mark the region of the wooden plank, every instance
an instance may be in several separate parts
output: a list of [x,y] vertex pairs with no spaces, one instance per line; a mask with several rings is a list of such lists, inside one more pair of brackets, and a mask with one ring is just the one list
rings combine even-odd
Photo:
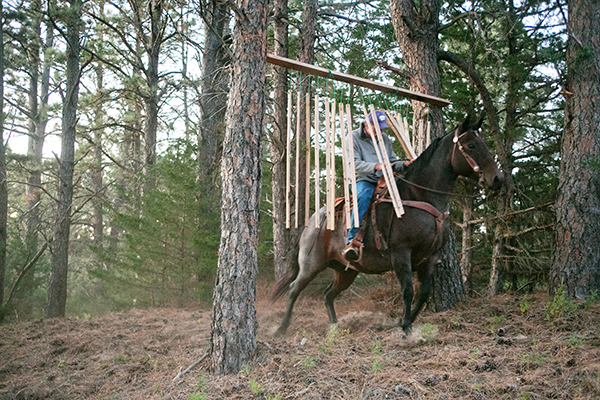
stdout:
[[416,158],[416,154],[410,143],[410,141],[404,133],[402,125],[400,121],[399,122],[394,113],[386,110],[385,112],[388,119],[388,124],[398,140],[408,158],[412,159]]
[[340,132],[342,151],[343,174],[344,198],[344,206],[345,226],[347,231],[350,224],[351,219],[350,208],[350,194],[349,167],[346,134],[345,136],[344,105],[340,101],[339,106]]
[[[373,124],[371,124],[375,129],[375,135],[371,134],[371,136],[376,152],[380,164],[383,164],[382,172],[389,190],[391,199],[397,216],[399,219],[404,213],[402,204],[393,176],[393,172],[387,153],[380,129],[379,124],[375,122],[376,116],[374,105],[371,104],[370,107],[373,118]],[[365,124],[368,124],[368,112],[363,104],[363,109],[365,116]]]
[[292,102],[292,94],[291,90],[288,90],[287,119],[286,147],[286,229],[290,229],[290,180],[291,156],[291,124]]
[[314,111],[315,119],[315,183],[315,228],[318,229],[320,228],[320,160],[320,155],[319,130],[320,126],[319,117],[320,101],[318,94],[315,94],[315,107]]
[[310,108],[310,97],[307,91],[306,98],[306,106],[305,110],[306,122],[306,135],[305,139],[306,155],[306,175],[305,179],[306,183],[305,188],[305,227],[309,227],[310,211],[310,163],[311,165],[310,146],[311,141],[310,138],[311,127]]
[[359,86],[423,102],[436,106],[443,107],[447,106],[451,103],[445,99],[400,88],[347,74],[336,71],[332,71],[324,68],[278,56],[271,54],[267,54],[267,62],[271,64],[307,73],[315,76],[319,76],[351,84],[355,84]]
[[331,165],[331,136],[330,131],[331,127],[330,114],[330,99],[326,98],[324,103],[325,111],[325,136],[326,144],[325,142],[326,162],[326,176],[325,180],[326,186],[326,206],[327,228],[329,230],[333,230],[331,227],[331,218],[332,210],[330,209],[331,203],[331,196],[332,196],[330,187]]
[[330,230],[335,230],[335,208],[336,186],[336,173],[335,160],[336,138],[336,99],[334,98],[330,104],[331,106],[331,111],[330,116],[331,126],[330,133],[331,137],[330,160],[331,165],[330,174],[329,189],[331,194],[330,197],[330,206],[331,218],[329,221],[328,219]]
[[301,94],[299,90],[297,94],[296,105],[296,138],[295,161],[295,204],[295,229],[297,229],[299,224],[299,187],[300,155],[300,129],[301,125],[300,121],[301,113]]
[[359,221],[358,205],[356,185],[355,161],[354,158],[354,146],[352,124],[352,115],[351,108],[350,104],[347,104],[346,107],[348,134],[349,159],[350,171],[350,178],[352,186],[352,197],[353,207],[354,223],[354,227],[359,227],[361,221]]

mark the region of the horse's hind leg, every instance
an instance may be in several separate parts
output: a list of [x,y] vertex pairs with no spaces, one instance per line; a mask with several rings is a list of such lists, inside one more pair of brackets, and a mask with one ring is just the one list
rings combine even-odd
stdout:
[[316,276],[319,273],[325,269],[327,265],[320,267],[307,267],[301,266],[297,277],[290,285],[289,294],[286,312],[280,326],[276,331],[274,335],[277,336],[281,336],[285,334],[289,326],[294,305],[299,295]]
[[425,262],[423,264],[418,271],[418,277],[420,284],[419,292],[419,296],[411,314],[411,322],[414,322],[419,313],[429,297],[433,272],[435,265],[440,262],[440,261],[437,255],[433,255]]
[[335,269],[334,274],[334,282],[326,289],[325,296],[325,303],[330,323],[332,324],[337,323],[337,318],[334,306],[334,300],[338,294],[347,289],[351,285],[358,274],[358,272],[354,270],[345,270]]

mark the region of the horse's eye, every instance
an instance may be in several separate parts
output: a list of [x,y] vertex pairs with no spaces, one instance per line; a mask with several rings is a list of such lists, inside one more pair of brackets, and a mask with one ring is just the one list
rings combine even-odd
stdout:
[[466,146],[471,150],[475,149],[475,145],[471,143]]

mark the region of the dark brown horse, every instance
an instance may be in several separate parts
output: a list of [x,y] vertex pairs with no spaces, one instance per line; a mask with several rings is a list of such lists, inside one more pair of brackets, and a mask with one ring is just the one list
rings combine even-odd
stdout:
[[[396,218],[391,202],[378,204],[376,213],[378,230],[387,238],[388,248],[385,252],[377,250],[373,230],[370,221],[365,232],[362,256],[359,264],[353,264],[357,270],[346,268],[347,262],[341,255],[346,243],[346,231],[343,218],[339,218],[334,231],[325,230],[326,222],[316,229],[314,215],[300,237],[297,256],[288,274],[279,282],[273,298],[277,299],[289,290],[289,296],[286,313],[276,335],[285,334],[290,322],[293,306],[299,294],[317,275],[328,267],[334,269],[334,280],[325,291],[325,303],[330,323],[337,323],[333,302],[337,295],[348,288],[360,272],[368,274],[380,274],[393,269],[403,289],[404,314],[400,324],[406,333],[410,332],[412,324],[428,298],[432,273],[439,260],[437,253],[448,239],[450,224],[447,212],[449,208],[449,198],[458,176],[463,176],[478,179],[484,187],[495,190],[500,189],[504,177],[479,134],[482,118],[474,125],[470,125],[468,118],[453,131],[436,140],[406,169],[405,181],[397,181],[399,192],[405,204],[405,214],[400,218]],[[420,284],[420,295],[413,308],[412,272],[417,273]],[[324,208],[319,211],[323,222],[326,218]]]

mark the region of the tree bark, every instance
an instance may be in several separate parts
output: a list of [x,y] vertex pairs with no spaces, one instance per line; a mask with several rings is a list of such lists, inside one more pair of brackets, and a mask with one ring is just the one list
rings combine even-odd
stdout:
[[229,74],[227,49],[223,46],[225,34],[230,20],[229,9],[226,2],[221,0],[211,0],[208,5],[207,14],[204,19],[205,42],[201,74],[200,127],[198,139],[199,147],[198,151],[199,171],[200,178],[204,184],[204,189],[208,198],[212,196],[214,186],[213,181],[213,174],[219,164],[220,150],[222,145],[225,128],[225,113],[227,105]]
[[223,374],[237,373],[243,365],[250,362],[256,348],[257,321],[255,306],[256,290],[258,227],[260,213],[261,165],[260,147],[263,123],[265,72],[267,45],[267,33],[266,29],[267,5],[259,0],[236,0],[236,20],[233,36],[233,51],[231,88],[227,111],[227,123],[224,141],[221,168],[222,182],[221,241],[215,289],[213,297],[213,313],[211,335],[211,370]]
[[0,311],[2,307],[4,295],[7,245],[7,219],[8,215],[7,203],[8,197],[4,139],[3,135],[4,129],[4,43],[3,39],[4,23],[3,4],[0,4]]
[[93,211],[92,223],[93,231],[93,239],[94,246],[99,256],[102,256],[103,244],[103,217],[104,213],[103,208],[103,198],[102,194],[103,184],[103,167],[102,162],[103,158],[102,147],[104,129],[103,94],[103,87],[104,73],[102,64],[99,62],[95,68],[96,72],[96,88],[97,92],[96,97],[94,131],[94,164],[92,173],[93,201],[92,199]]
[[520,52],[515,31],[515,26],[518,22],[513,1],[509,0],[505,23],[504,32],[508,48],[507,67],[507,88],[506,92],[504,136],[496,142],[499,150],[499,160],[505,177],[505,181],[499,195],[496,199],[497,205],[497,218],[495,222],[493,244],[492,261],[488,291],[488,296],[495,296],[504,286],[504,277],[507,272],[505,253],[506,240],[505,235],[506,229],[510,224],[510,217],[502,218],[506,214],[511,214],[513,208],[514,184],[512,178],[512,169],[511,150],[517,134],[519,94],[519,88],[522,84],[521,66],[519,65],[518,58]]
[[[144,148],[144,167],[146,171],[146,176],[145,193],[154,188],[155,184],[154,172],[153,170],[156,163],[156,153],[158,122],[159,103],[160,99],[159,90],[159,57],[160,51],[164,38],[164,27],[165,23],[163,20],[164,4],[162,0],[150,0],[148,8],[150,20],[150,37],[144,37],[144,46],[148,59],[148,64],[145,72],[148,92],[145,98],[146,120]],[[145,22],[139,21],[140,25]]]
[[[465,198],[465,202],[463,206],[462,233],[462,246],[460,263],[461,267],[462,277],[463,284],[465,288],[465,292],[469,294],[472,287],[471,277],[472,267],[472,256],[473,252],[472,245],[472,224],[468,223],[472,220],[473,204],[473,199],[469,197],[470,198]],[[473,194],[472,186],[467,183],[466,194],[469,195]]]
[[[290,238],[291,230],[286,228],[286,156],[290,157],[286,153],[287,125],[287,101],[288,81],[287,68],[273,66],[273,112],[274,116],[273,131],[270,137],[270,152],[272,164],[272,204],[273,226],[274,274],[276,279],[281,278],[287,271],[289,262],[287,258],[291,243]],[[274,54],[279,56],[288,57],[288,9],[287,0],[275,0],[273,21],[274,31]]]
[[59,166],[58,189],[58,200],[51,261],[51,275],[48,288],[47,303],[45,314],[47,318],[58,317],[64,317],[67,294],[68,256],[71,213],[73,190],[74,148],[76,133],[78,97],[80,66],[80,31],[82,23],[81,18],[81,0],[70,0],[68,17],[65,22],[66,30],[65,38],[67,43],[66,56],[66,89],[63,101],[61,154]]
[[[410,90],[421,92],[435,96],[440,96],[441,86],[437,61],[439,46],[439,40],[438,36],[440,4],[439,0],[425,0],[417,4],[410,0],[391,0],[392,21],[397,40],[401,49],[406,75],[410,77],[408,84]],[[465,297],[459,260],[454,245],[455,240],[452,232],[451,238],[444,246],[439,254],[442,262],[435,270],[433,280],[432,295],[428,305],[435,311],[441,311],[451,308]],[[431,124],[431,140],[444,135],[444,126],[440,107],[428,106],[420,102],[413,101],[413,118],[419,124],[429,120]],[[425,115],[429,108],[429,117]]]
[[[29,257],[33,257],[37,253],[38,243],[38,231],[40,223],[40,214],[39,207],[41,196],[42,152],[45,135],[45,131],[48,120],[47,112],[51,62],[51,56],[48,51],[44,51],[41,81],[39,79],[39,69],[42,62],[40,58],[40,48],[46,50],[52,47],[54,32],[52,23],[47,23],[45,43],[42,48],[41,29],[41,19],[36,17],[33,23],[34,29],[34,35],[29,48],[30,56],[29,121],[28,132],[29,136],[28,143],[29,172],[27,180],[28,184],[25,189],[26,228],[25,239]],[[41,2],[36,2],[34,7],[42,9]],[[48,9],[53,6],[50,2]],[[38,90],[41,82],[41,91]]]
[[[104,220],[103,199],[102,193],[103,187],[103,167],[102,163],[103,157],[103,148],[102,148],[104,129],[104,66],[100,60],[95,67],[96,79],[96,88],[94,116],[94,151],[93,155],[94,159],[92,174],[92,185],[94,197],[92,201],[93,211],[92,219],[93,237],[93,243],[99,258],[102,257],[104,236],[103,233]],[[99,0],[98,5],[100,14],[104,19],[104,0]],[[100,42],[104,40],[103,30],[99,29],[96,33]]]
[[561,285],[570,297],[582,298],[589,295],[595,290],[600,290],[600,181],[599,161],[600,149],[600,2],[594,1],[573,0],[568,2],[568,26],[569,38],[567,50],[567,73],[566,86],[564,90],[566,101],[564,134],[562,139],[561,160],[559,173],[558,196],[556,203],[555,247],[553,251],[549,286],[551,294]]

